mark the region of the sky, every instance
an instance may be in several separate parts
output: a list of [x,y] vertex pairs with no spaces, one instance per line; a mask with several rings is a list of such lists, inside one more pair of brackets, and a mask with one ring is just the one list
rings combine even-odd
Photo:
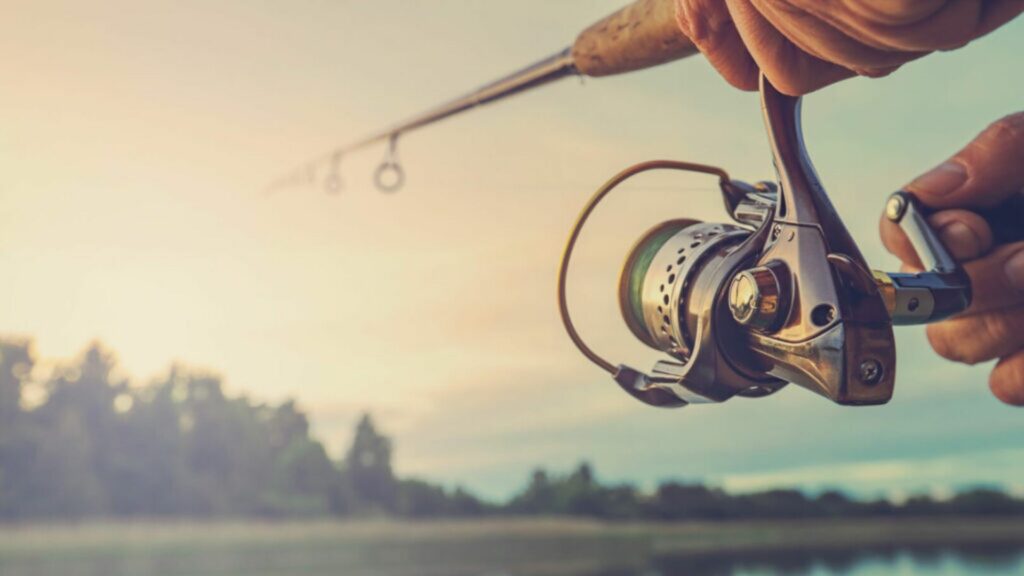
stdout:
[[[368,409],[396,444],[396,470],[501,498],[522,485],[536,465],[563,472],[587,458],[605,481],[629,481],[648,487],[663,479],[705,480],[739,491],[782,485],[892,495],[993,483],[1024,492],[1024,411],[1000,405],[986,390],[990,363],[969,367],[942,361],[929,350],[921,328],[899,328],[897,394],[884,407],[842,408],[794,386],[766,399],[662,411],[638,404],[575,351],[559,323],[554,292],[558,260],[569,226],[591,192],[613,173],[635,162],[665,157],[720,165],[749,182],[773,177],[756,95],[732,90],[700,57],[613,78],[564,81],[402,137],[398,152],[408,180],[401,192],[388,196],[373,189],[372,173],[385,151],[373,148],[343,161],[344,191],[329,196],[319,183],[266,194],[268,184],[304,161],[565,47],[583,27],[619,7],[621,0],[478,2],[179,0],[173,1],[7,1],[0,32],[0,335],[33,337],[40,358],[70,360],[96,339],[118,353],[123,372],[140,384],[162,375],[172,363],[216,371],[230,391],[270,402],[296,398],[333,454],[340,456],[359,413]],[[1014,72],[1024,51],[1024,18],[965,48],[924,58],[884,79],[847,81],[806,97],[803,129],[819,174],[867,258],[876,268],[897,268],[876,237],[877,218],[887,194],[954,152],[989,123],[1024,106],[1024,75]],[[618,314],[615,289],[619,265],[636,237],[667,218],[725,219],[713,182],[699,176],[646,176],[601,207],[583,236],[570,281],[570,304],[587,339],[611,360],[646,367],[658,354],[633,340]]]

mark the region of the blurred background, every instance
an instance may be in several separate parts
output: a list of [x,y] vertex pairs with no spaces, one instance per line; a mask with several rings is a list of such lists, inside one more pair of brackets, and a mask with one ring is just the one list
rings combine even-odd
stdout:
[[[582,27],[621,6],[621,0],[486,2],[466,0],[104,2],[5,2],[0,38],[0,266],[5,271],[0,296],[0,571],[4,574],[529,574],[978,573],[1023,571],[1024,455],[1021,413],[998,403],[986,390],[989,365],[959,366],[933,356],[920,328],[899,329],[897,395],[886,407],[844,409],[793,386],[766,400],[662,412],[633,401],[577,354],[559,324],[554,291],[558,260],[569,226],[589,194],[609,176],[635,161],[666,157],[719,165],[748,182],[773,177],[756,94],[734,91],[700,57],[618,77],[556,84],[407,135],[398,144],[408,183],[397,195],[377,193],[371,181],[383,147],[344,158],[340,194],[327,194],[321,178],[268,192],[268,185],[307,160],[565,47]],[[846,81],[805,98],[804,131],[819,173],[871,264],[896,269],[877,238],[877,217],[887,194],[955,152],[987,124],[1020,108],[1024,76],[1006,73],[1024,51],[1024,21],[1018,20],[961,50],[928,56],[883,79]],[[656,355],[633,340],[617,312],[616,275],[633,240],[654,223],[673,217],[724,219],[714,181],[696,175],[643,176],[600,208],[582,240],[570,281],[570,302],[583,334],[613,359],[643,366]],[[823,544],[800,556],[782,544],[817,540]],[[895,533],[920,535],[922,542],[893,542]]]

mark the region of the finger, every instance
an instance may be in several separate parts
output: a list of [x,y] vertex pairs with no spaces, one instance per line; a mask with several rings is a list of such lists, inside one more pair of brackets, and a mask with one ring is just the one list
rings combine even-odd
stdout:
[[754,90],[758,89],[759,70],[736,29],[726,5],[719,0],[678,0],[676,13],[677,21],[682,31],[704,55],[711,65],[732,85],[743,90]]
[[929,325],[926,330],[929,341],[936,353],[947,359],[968,364],[974,364],[1013,354],[1024,349],[1024,306],[975,315],[958,317],[936,324]]
[[994,0],[987,3],[983,8],[983,14],[979,22],[978,28],[977,32],[978,36],[986,34],[998,28],[1004,24],[1012,20],[1024,12],[1024,0]]
[[727,5],[737,30],[753,59],[768,79],[781,93],[796,96],[808,93],[854,75],[852,71],[816,57],[802,50],[783,35],[751,4],[751,0],[727,0]]
[[795,2],[775,0],[752,0],[752,4],[761,14],[768,21],[790,41],[805,52],[818,58],[838,65],[862,75],[876,77],[890,73],[906,62],[923,56],[929,52],[897,50],[873,46],[870,37],[862,38],[853,37],[845,30],[847,22],[832,17],[820,9],[808,10],[795,6]]
[[966,314],[1000,309],[1024,303],[1024,241],[1001,246],[985,257],[965,264],[964,269],[971,278],[972,292],[972,305],[967,309]]
[[1018,193],[1024,185],[1024,111],[1004,117],[993,123],[983,131],[970,143],[951,158],[907,185],[906,189],[914,193],[925,205],[936,208],[965,207],[991,207]]
[[[936,232],[945,248],[956,261],[962,262],[978,258],[989,251],[993,244],[993,234],[991,228],[985,219],[972,211],[952,209],[938,212],[928,218],[929,224]],[[880,234],[884,245],[888,251],[898,257],[902,262],[917,268],[921,268],[921,261],[903,230],[883,215],[880,220]]]
[[1024,351],[1020,351],[1003,358],[992,371],[989,382],[992,393],[1001,401],[1008,404],[1018,406],[1024,406]]
[[840,2],[822,2],[818,0],[787,0],[785,4],[790,4],[828,22],[860,42],[884,51],[907,52],[927,52],[957,48],[999,27],[1024,11],[1024,0],[991,0],[984,2],[968,2],[944,0],[927,0],[895,2],[891,0],[856,0]]

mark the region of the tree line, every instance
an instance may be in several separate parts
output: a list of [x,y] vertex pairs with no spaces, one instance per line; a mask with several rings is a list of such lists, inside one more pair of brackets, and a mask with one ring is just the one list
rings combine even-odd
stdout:
[[651,494],[628,484],[609,485],[599,482],[587,462],[565,475],[535,470],[522,490],[506,502],[487,502],[460,488],[450,489],[419,479],[397,478],[391,467],[392,445],[366,414],[358,421],[351,445],[342,459],[335,461],[311,433],[308,418],[292,401],[272,405],[225,394],[218,376],[175,366],[165,377],[147,385],[133,385],[117,375],[114,355],[95,344],[73,361],[45,371],[38,366],[29,340],[0,340],[0,521],[127,517],[261,517],[265,518],[383,516],[418,518],[506,515],[572,515],[606,519],[709,520],[907,515],[1024,515],[1024,502],[996,489],[976,488],[943,500],[920,495],[898,505],[885,500],[859,501],[834,490],[811,496],[799,490],[782,489],[736,495],[702,483],[664,482]]

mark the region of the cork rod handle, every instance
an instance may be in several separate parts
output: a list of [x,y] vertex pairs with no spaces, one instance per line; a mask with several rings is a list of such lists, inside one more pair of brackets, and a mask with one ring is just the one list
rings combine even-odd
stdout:
[[642,69],[679,59],[697,53],[697,49],[681,31],[676,20],[676,4],[674,0],[638,0],[590,26],[577,37],[572,47],[573,60],[578,71],[588,76],[599,77]]

